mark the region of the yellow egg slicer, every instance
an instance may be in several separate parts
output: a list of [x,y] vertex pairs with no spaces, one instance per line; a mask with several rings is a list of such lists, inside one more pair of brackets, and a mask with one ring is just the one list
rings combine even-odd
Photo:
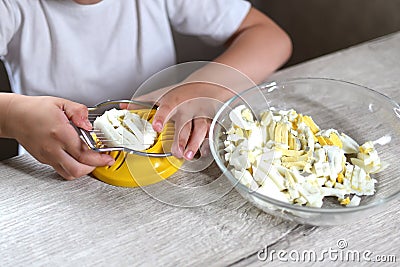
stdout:
[[[110,155],[115,159],[115,163],[111,166],[98,167],[91,173],[94,177],[108,184],[117,186],[128,187],[134,187],[150,185],[161,181],[169,177],[179,169],[184,161],[173,156],[159,157],[144,156],[123,151],[111,151],[106,153]],[[148,149],[142,152],[153,153],[164,153],[171,150],[174,137],[174,123],[168,122],[165,126],[162,132],[158,134],[154,144]],[[155,113],[157,111],[149,106],[149,108],[129,110],[129,111],[138,115],[151,123]],[[97,110],[99,106],[107,105],[110,103],[119,103],[123,102],[128,103],[133,103],[137,106],[139,102],[129,100],[108,101],[101,103],[92,108],[89,108],[89,111]]]

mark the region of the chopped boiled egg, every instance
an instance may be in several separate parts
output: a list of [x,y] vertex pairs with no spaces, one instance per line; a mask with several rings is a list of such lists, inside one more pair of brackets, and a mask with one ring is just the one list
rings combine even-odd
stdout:
[[[127,110],[122,110],[112,109],[107,111],[101,116],[97,117],[93,124],[94,128],[98,130],[103,134],[102,139],[106,139],[107,144],[113,146],[124,146],[136,150],[143,150],[147,149],[153,145],[158,134],[153,130],[152,126],[148,121],[143,119],[138,115]],[[234,150],[233,146],[231,150]]]
[[306,116],[298,113],[294,110],[279,110],[272,108],[260,113],[260,122],[255,119],[252,112],[242,104],[232,110],[229,115],[232,122],[231,128],[226,132],[225,149],[225,158],[235,177],[245,185],[258,193],[289,203],[314,207],[322,207],[324,197],[332,196],[337,198],[340,204],[347,206],[358,206],[361,200],[360,196],[374,194],[376,180],[369,175],[383,170],[388,165],[381,161],[374,145],[391,142],[389,138],[365,143],[361,146],[349,136],[334,129],[321,129],[310,116]]

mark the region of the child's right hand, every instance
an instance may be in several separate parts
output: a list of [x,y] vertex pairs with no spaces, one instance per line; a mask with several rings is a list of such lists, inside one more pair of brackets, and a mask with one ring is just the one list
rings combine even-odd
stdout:
[[93,151],[83,144],[75,130],[70,123],[70,120],[76,125],[89,131],[92,127],[88,119],[88,111],[86,106],[60,98],[50,97],[34,97],[18,95],[13,95],[9,102],[8,108],[6,114],[2,114],[5,118],[3,130],[3,136],[16,139],[26,150],[40,162],[50,165],[65,179],[70,180],[88,174],[97,166],[113,165],[114,160],[110,155],[102,154]]

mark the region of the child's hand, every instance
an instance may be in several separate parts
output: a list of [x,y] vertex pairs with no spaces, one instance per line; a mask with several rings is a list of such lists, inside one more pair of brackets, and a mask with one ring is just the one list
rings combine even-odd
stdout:
[[174,156],[191,160],[202,145],[203,141],[207,138],[210,125],[217,109],[222,104],[221,100],[234,95],[230,92],[222,89],[222,87],[212,84],[200,82],[182,84],[172,88],[165,88],[134,99],[138,100],[155,102],[159,107],[153,119],[153,127],[157,132],[161,132],[164,126],[170,119],[174,121],[175,125],[175,133],[174,142],[171,149]]
[[60,98],[50,97],[31,97],[15,95],[10,100],[6,114],[5,127],[4,135],[15,139],[30,153],[38,160],[43,163],[51,165],[61,176],[68,180],[73,179],[88,174],[97,166],[111,165],[115,160],[110,156],[92,151],[83,144],[75,130],[70,123],[71,120],[75,125],[88,130],[92,127],[88,119],[88,112],[86,106]]
[[[161,132],[168,121],[171,120],[175,122],[175,136],[171,151],[173,155],[179,158],[183,157],[188,160],[192,160],[199,148],[202,155],[207,152],[208,143],[203,143],[207,137],[211,122],[220,106],[227,100],[243,90],[255,86],[254,82],[237,70],[223,64],[212,62],[194,62],[189,64],[179,65],[168,69],[157,78],[157,84],[162,84],[163,78],[168,76],[169,72],[178,77],[183,78],[183,81],[171,86],[165,87],[147,94],[133,98],[136,100],[158,104],[158,109],[153,119],[152,125],[155,131]],[[188,76],[186,68],[196,70]],[[134,104],[121,107],[130,109],[135,108]]]

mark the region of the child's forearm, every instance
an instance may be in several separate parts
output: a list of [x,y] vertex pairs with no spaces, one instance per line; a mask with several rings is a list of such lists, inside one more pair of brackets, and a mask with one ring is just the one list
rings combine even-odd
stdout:
[[0,93],[0,137],[11,138],[13,137],[8,133],[7,126],[7,121],[9,120],[8,116],[10,107],[11,107],[11,103],[14,98],[18,97],[18,95],[11,93]]
[[249,13],[238,30],[227,43],[228,47],[226,51],[213,61],[216,64],[208,64],[194,72],[190,76],[185,79],[183,83],[201,82],[194,86],[187,86],[187,88],[193,87],[198,91],[202,91],[202,95],[222,101],[225,101],[234,95],[244,90],[252,87],[261,82],[269,75],[281,66],[290,56],[292,49],[291,40],[285,32],[271,20],[263,14],[255,9],[251,9]]
[[240,27],[233,37],[229,40],[227,50],[214,61],[228,65],[244,73],[256,83],[260,83],[269,75],[285,63],[290,56],[292,51],[292,44],[288,35],[270,19],[257,10],[252,8]]

